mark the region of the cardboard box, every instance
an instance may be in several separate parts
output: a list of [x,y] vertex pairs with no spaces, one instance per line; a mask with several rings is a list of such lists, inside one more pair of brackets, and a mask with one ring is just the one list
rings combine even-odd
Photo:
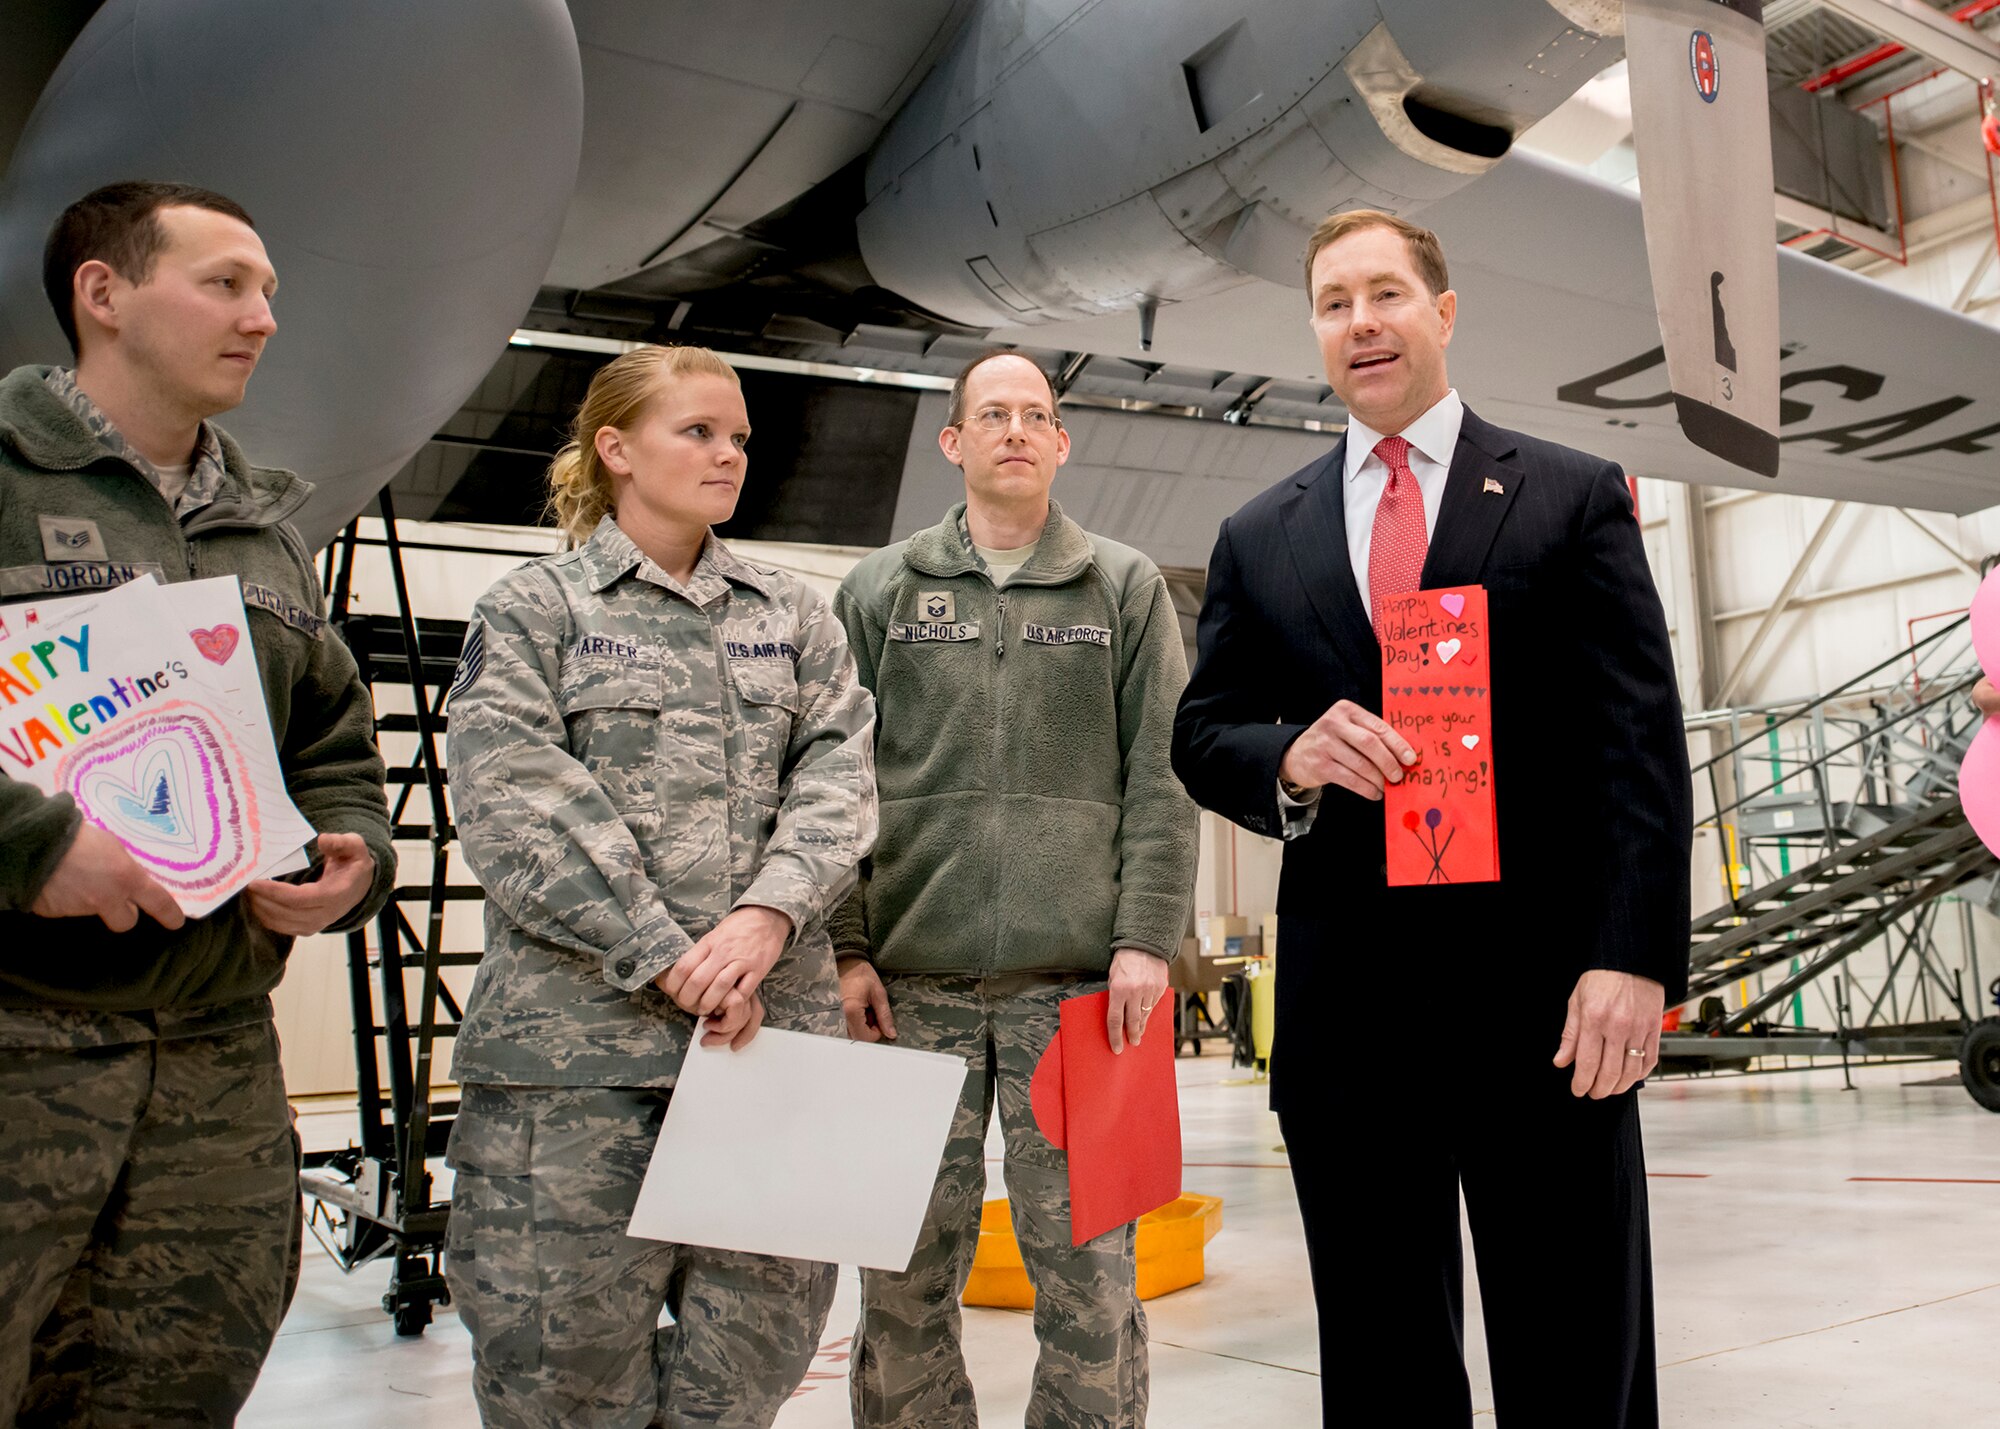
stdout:
[[1169,987],[1178,992],[1199,995],[1220,991],[1227,969],[1216,964],[1214,960],[1202,955],[1197,940],[1190,938],[1184,941],[1179,955],[1169,967]]
[[[1241,953],[1240,941],[1248,935],[1250,928],[1249,919],[1236,915],[1212,915],[1205,920],[1201,935],[1201,951],[1203,956],[1216,957]],[[1238,939],[1238,947],[1232,951],[1226,946],[1231,939]]]

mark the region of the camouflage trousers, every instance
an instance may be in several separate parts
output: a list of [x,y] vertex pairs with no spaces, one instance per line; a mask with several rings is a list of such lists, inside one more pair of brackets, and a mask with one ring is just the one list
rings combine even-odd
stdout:
[[[831,1265],[634,1239],[625,1234],[671,1093],[661,1089],[467,1084],[451,1135],[448,1161],[455,1171],[447,1254],[449,1288],[474,1345],[474,1390],[484,1425],[516,1429],[645,1429],[648,1425],[766,1429],[810,1367],[833,1298],[836,1270]],[[663,1307],[675,1324],[657,1329]]]
[[265,1021],[210,1035],[81,1050],[0,1050],[0,1426],[98,1426],[230,1425],[251,1392],[297,1282],[301,1227],[297,1153],[272,1024]]
[[1027,1429],[1141,1429],[1148,1409],[1147,1324],[1135,1290],[1135,1227],[1108,1232],[1076,1248],[1071,1243],[1066,1155],[1046,1141],[1035,1125],[1029,1097],[1032,1072],[1058,1029],[1061,1000],[1103,989],[1103,980],[1045,975],[984,977],[885,976],[898,1045],[966,1057],[969,1066],[965,1086],[913,1260],[902,1274],[863,1270],[861,1315],[852,1353],[851,1388],[856,1429],[975,1429],[978,1412],[962,1354],[960,1300],[975,1252],[985,1184],[984,1144],[997,1099],[1004,1138],[1004,1167],[1014,1229],[1036,1296],[1033,1323],[1040,1350],[1025,1419]]

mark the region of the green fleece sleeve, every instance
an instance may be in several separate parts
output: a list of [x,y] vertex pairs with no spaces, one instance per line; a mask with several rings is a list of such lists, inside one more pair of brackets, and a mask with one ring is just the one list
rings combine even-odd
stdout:
[[[855,578],[865,573],[858,567],[836,591],[831,610],[845,630],[859,685],[873,698],[876,692],[880,632],[883,622],[870,620],[862,582]],[[857,866],[854,887],[828,913],[827,926],[837,957],[872,957],[865,907],[870,861],[864,857]],[[873,725],[869,734],[872,754]]]
[[1179,952],[1193,898],[1198,850],[1198,812],[1171,768],[1171,737],[1177,702],[1187,682],[1187,665],[1178,620],[1166,582],[1155,570],[1128,592],[1121,607],[1123,662],[1118,702],[1119,734],[1123,767],[1123,800],[1120,827],[1120,895],[1114,923],[1113,948],[1138,948],[1171,961]]
[[69,794],[47,795],[34,785],[0,775],[0,911],[27,912],[74,841],[82,818]]
[[[359,834],[375,861],[373,880],[362,900],[325,931],[339,933],[361,927],[386,904],[398,875],[385,794],[385,766],[375,739],[373,702],[347,646],[331,628],[321,630],[301,679],[294,685],[280,759],[290,796],[304,818],[319,832]],[[301,560],[302,573],[316,610],[324,614],[323,601],[310,560]]]
[[877,802],[873,753],[875,711],[872,693],[859,682],[843,627],[818,592],[803,587],[796,670],[801,712],[794,724],[782,767],[780,810],[758,872],[737,904],[769,907],[784,912],[799,931],[822,920],[842,902],[877,834]]
[[450,702],[449,776],[464,857],[491,902],[526,933],[599,962],[609,985],[630,993],[671,967],[694,941],[670,913],[661,889],[647,876],[643,852],[602,785],[573,754],[556,696],[564,631],[553,605],[559,600],[509,578],[476,604]]

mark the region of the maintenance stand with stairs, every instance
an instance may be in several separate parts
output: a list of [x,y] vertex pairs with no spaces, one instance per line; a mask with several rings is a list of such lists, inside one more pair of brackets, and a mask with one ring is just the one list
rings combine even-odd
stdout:
[[[443,1154],[457,1102],[434,1099],[433,1088],[443,1070],[436,1053],[456,1032],[462,1009],[441,976],[444,968],[475,965],[482,951],[445,948],[446,909],[452,903],[482,900],[478,886],[450,881],[454,837],[443,759],[446,702],[467,627],[464,621],[419,619],[413,616],[391,494],[385,489],[379,496],[385,537],[363,538],[355,522],[328,551],[331,622],[348,644],[374,697],[378,740],[384,747],[394,840],[428,846],[428,882],[399,885],[375,922],[374,950],[363,929],[347,937],[356,1058],[359,1141],[341,1151],[308,1155],[301,1177],[309,1227],[345,1272],[383,1257],[393,1262],[383,1306],[399,1335],[418,1335],[430,1324],[434,1305],[450,1303],[442,1265],[449,1204],[435,1198],[429,1159]],[[350,609],[355,551],[364,544],[385,546],[396,599],[394,616],[355,615]],[[400,762],[389,754],[398,747],[412,751]]]
[[[1968,694],[1979,674],[1962,617],[1812,702],[1729,711],[1701,722],[1727,734],[1727,745],[1694,772],[1714,811],[1696,825],[1722,841],[1728,898],[1691,923],[1690,994],[1697,1015],[1661,1042],[1662,1072],[1747,1069],[1753,1059],[1798,1057],[1960,1059],[1966,1088],[1983,1107],[2000,1112],[2000,1020],[1975,1012],[1980,976],[1969,936],[1974,1004],[1956,971],[1948,977],[1935,940],[1936,925],[1950,904],[1995,906],[1999,865],[1967,823],[1958,794],[1959,763],[1982,721]],[[1890,949],[1885,972],[1872,992],[1844,971],[1856,954],[1880,941]],[[1832,1027],[1807,1026],[1804,993],[1816,987],[1820,1005]],[[1729,1011],[1724,994],[1737,988],[1739,1006]]]

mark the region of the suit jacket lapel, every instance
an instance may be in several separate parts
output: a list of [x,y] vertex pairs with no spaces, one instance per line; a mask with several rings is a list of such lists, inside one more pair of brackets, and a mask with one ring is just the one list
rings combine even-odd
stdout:
[[1430,544],[1420,585],[1427,590],[1478,583],[1491,543],[1528,473],[1508,459],[1516,448],[1505,432],[1481,420],[1468,410],[1464,415],[1433,539]]
[[1298,479],[1299,488],[1288,502],[1284,524],[1293,560],[1302,584],[1337,650],[1363,675],[1379,664],[1379,647],[1352,569],[1346,532],[1344,482],[1346,440],[1345,435],[1332,451]]

